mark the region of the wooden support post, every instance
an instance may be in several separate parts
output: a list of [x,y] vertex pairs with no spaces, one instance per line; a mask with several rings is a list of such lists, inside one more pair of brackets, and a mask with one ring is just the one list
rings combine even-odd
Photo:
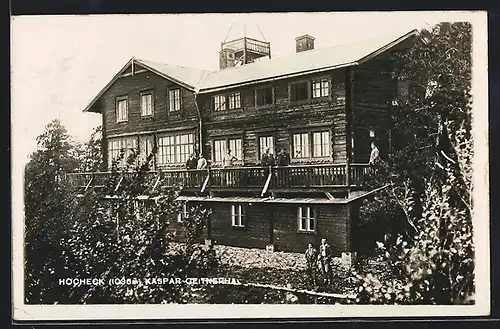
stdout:
[[159,175],[152,189],[152,192],[154,192],[160,180],[160,176]]
[[205,190],[208,184],[210,176],[210,172],[211,171],[207,170],[207,176],[204,182],[200,192],[203,193]]
[[87,191],[92,182],[94,178],[92,174],[91,178],[86,186],[84,191]]
[[122,181],[124,177],[123,175],[122,175],[116,187],[115,188],[114,192],[116,192],[119,188]]
[[269,170],[269,174],[267,178],[266,182],[261,193],[261,197],[263,197],[267,191],[270,184],[270,183],[272,176],[272,169],[270,166]]
[[351,175],[350,170],[351,172],[351,166],[349,162],[347,162],[346,167],[346,174],[345,172],[346,178],[345,182],[347,187],[349,188],[351,184]]

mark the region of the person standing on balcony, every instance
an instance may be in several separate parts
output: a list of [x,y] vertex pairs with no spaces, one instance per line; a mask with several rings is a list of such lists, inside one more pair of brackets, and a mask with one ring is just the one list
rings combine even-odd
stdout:
[[291,162],[290,155],[286,150],[286,148],[282,148],[280,151],[280,152],[277,157],[277,165],[280,166],[288,166],[290,163]]
[[269,148],[267,148],[266,147],[265,152],[262,156],[261,161],[261,165],[264,167],[269,167],[275,165],[275,160],[273,154],[271,153]]
[[371,142],[371,152],[370,154],[369,165],[375,165],[380,159],[379,149],[377,147],[374,142]]
[[330,266],[332,251],[331,253],[331,248],[326,239],[322,237],[321,242],[321,244],[319,248],[318,260],[319,260],[321,271],[323,275],[324,279],[324,281],[328,284],[330,283],[331,279],[331,270]]
[[207,161],[202,153],[200,156],[197,162],[197,166],[196,169],[206,169],[207,167]]
[[237,158],[232,155],[231,156],[231,151],[232,150],[228,149],[227,153],[223,158],[223,168],[232,167],[234,162],[238,160]]
[[195,156],[195,154],[191,154],[187,160],[186,163],[186,169],[196,169],[197,167],[197,160]]
[[[223,168],[227,168],[232,167],[234,162],[238,160],[238,159],[231,154],[231,150],[229,148],[227,152],[227,153],[223,158]],[[226,171],[225,174],[225,181],[227,185],[234,185],[234,176],[233,176],[231,171]]]
[[275,166],[275,160],[273,154],[271,153],[269,148],[266,148],[264,154],[262,155],[261,162],[262,167],[265,167],[264,174],[265,175],[267,179],[268,174],[269,176],[270,169],[274,164]]

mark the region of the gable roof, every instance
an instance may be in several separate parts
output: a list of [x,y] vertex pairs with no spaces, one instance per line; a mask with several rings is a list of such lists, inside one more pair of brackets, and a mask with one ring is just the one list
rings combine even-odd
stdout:
[[389,49],[412,36],[418,31],[413,30],[403,35],[399,34],[374,38],[326,48],[322,48],[310,50],[283,57],[260,61],[233,68],[229,68],[208,74],[206,78],[198,88],[200,93],[217,90],[225,87],[238,86],[247,83],[253,83],[270,79],[274,80],[289,77],[295,74],[303,74],[349,66],[357,65]]
[[154,62],[140,59],[131,58],[124,66],[92,100],[85,108],[83,111],[85,112],[89,111],[95,103],[113,84],[119,78],[133,65],[136,65],[140,68],[148,70],[187,89],[195,92],[197,86],[210,71],[184,67],[161,63]]
[[88,112],[95,103],[118,78],[132,65],[137,65],[179,85],[187,89],[201,94],[255,83],[269,81],[345,67],[358,65],[386,51],[416,34],[418,30],[413,30],[405,34],[393,34],[326,48],[322,48],[305,51],[282,57],[259,61],[241,66],[215,71],[203,70],[132,58],[118,73],[92,100],[83,111]]

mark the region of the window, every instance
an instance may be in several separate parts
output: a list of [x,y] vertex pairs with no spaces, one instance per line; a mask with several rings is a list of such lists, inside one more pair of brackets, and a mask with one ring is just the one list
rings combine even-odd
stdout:
[[233,93],[229,94],[229,109],[237,109],[241,108],[241,93],[239,92],[235,92],[237,93]]
[[143,164],[145,163],[147,159],[151,154],[153,152],[154,138],[152,135],[141,135],[139,138],[139,153],[140,163]]
[[310,153],[309,152],[310,147],[309,140],[309,133],[295,133],[297,134],[293,134],[293,157],[298,158],[308,158]]
[[172,112],[176,112],[181,110],[181,94],[180,89],[173,89],[169,90],[169,111]]
[[331,155],[331,149],[330,132],[326,130],[322,131],[305,132],[293,133],[293,158],[308,158],[312,157],[316,158],[321,157],[327,157]]
[[116,112],[117,122],[123,122],[128,121],[128,99],[126,96],[124,97],[117,98],[116,103]]
[[229,139],[229,149],[231,150],[231,154],[239,160],[242,160],[242,140],[239,138],[235,138],[237,139]]
[[314,211],[311,207],[307,206],[299,206],[298,209],[297,220],[298,218],[298,230],[304,232],[315,232],[316,229]]
[[312,88],[312,97],[315,98],[325,97],[329,96],[329,80],[327,79],[323,79],[321,80],[313,81]]
[[215,140],[214,143],[214,161],[217,162],[222,162],[223,156],[226,152],[226,140]]
[[295,101],[299,101],[308,99],[308,83],[306,82],[302,82],[298,83],[294,83],[290,85],[290,98],[292,102]]
[[115,138],[108,140],[108,164],[110,168],[115,160],[117,160],[123,149],[124,155],[123,157],[117,165],[119,167],[125,166],[129,157],[135,153],[137,146],[137,141],[135,137],[128,137],[126,138]]
[[241,204],[234,204],[232,205],[231,206],[231,214],[232,226],[235,227],[245,227],[245,210],[243,205]]
[[153,114],[153,96],[152,92],[149,92],[145,93],[141,93],[141,100],[140,104],[141,110],[141,116],[152,116]]
[[266,148],[269,148],[269,152],[272,154],[275,154],[274,149],[274,140],[273,136],[262,136],[260,137],[259,138],[259,152],[260,158],[265,152]]
[[226,110],[226,96],[224,95],[217,95],[213,97],[213,107],[214,111],[221,111]]
[[191,132],[187,134],[183,134],[164,136],[158,138],[158,165],[179,164],[184,164],[188,158],[190,154],[194,153],[194,136]]
[[189,218],[189,209],[187,205],[188,204],[184,204],[181,209],[177,216],[177,221],[180,223],[182,223],[183,219]]
[[345,105],[346,103],[346,97],[344,96],[337,96],[336,100],[337,98],[337,100],[336,104],[339,105]]
[[227,150],[229,149],[231,150],[231,154],[239,160],[242,160],[242,138],[231,138],[229,139],[222,139],[214,141],[214,151],[213,158],[216,163],[221,163],[225,154],[227,154]]
[[256,105],[259,106],[271,105],[274,104],[273,90],[272,87],[267,87],[265,88],[257,89],[256,92]]
[[330,156],[330,135],[328,131],[324,131],[320,132],[314,132],[313,135],[313,157],[326,157]]

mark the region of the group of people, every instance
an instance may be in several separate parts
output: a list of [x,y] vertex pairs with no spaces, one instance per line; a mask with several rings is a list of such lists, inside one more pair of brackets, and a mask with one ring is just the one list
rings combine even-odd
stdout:
[[281,148],[279,152],[276,156],[276,157],[271,153],[269,148],[266,148],[264,153],[262,155],[261,160],[261,164],[263,167],[282,166],[287,166],[289,165],[291,160],[290,155],[287,151],[286,148]]
[[186,162],[186,169],[206,169],[208,164],[206,159],[202,153],[198,156],[194,153],[189,156],[189,157]]
[[[291,160],[290,155],[285,148],[281,148],[278,154],[275,156],[271,153],[269,148],[266,148],[264,152],[261,157],[261,163],[262,167],[268,167],[277,166],[281,167],[290,165]],[[206,169],[208,165],[207,161],[203,154],[198,155],[194,153],[189,156],[186,162],[186,169]],[[231,150],[228,149],[222,160],[223,166],[224,168],[233,166],[234,162],[239,161],[236,157],[231,154]],[[379,151],[377,147],[374,142],[371,142],[371,150],[369,162],[370,165],[374,165],[380,160]]]
[[322,275],[323,283],[330,284],[332,276],[331,269],[331,261],[332,253],[331,248],[326,239],[322,238],[318,251],[311,242],[309,243],[307,248],[305,252],[305,256],[307,267],[307,271],[309,279],[312,284],[317,284],[318,271]]

